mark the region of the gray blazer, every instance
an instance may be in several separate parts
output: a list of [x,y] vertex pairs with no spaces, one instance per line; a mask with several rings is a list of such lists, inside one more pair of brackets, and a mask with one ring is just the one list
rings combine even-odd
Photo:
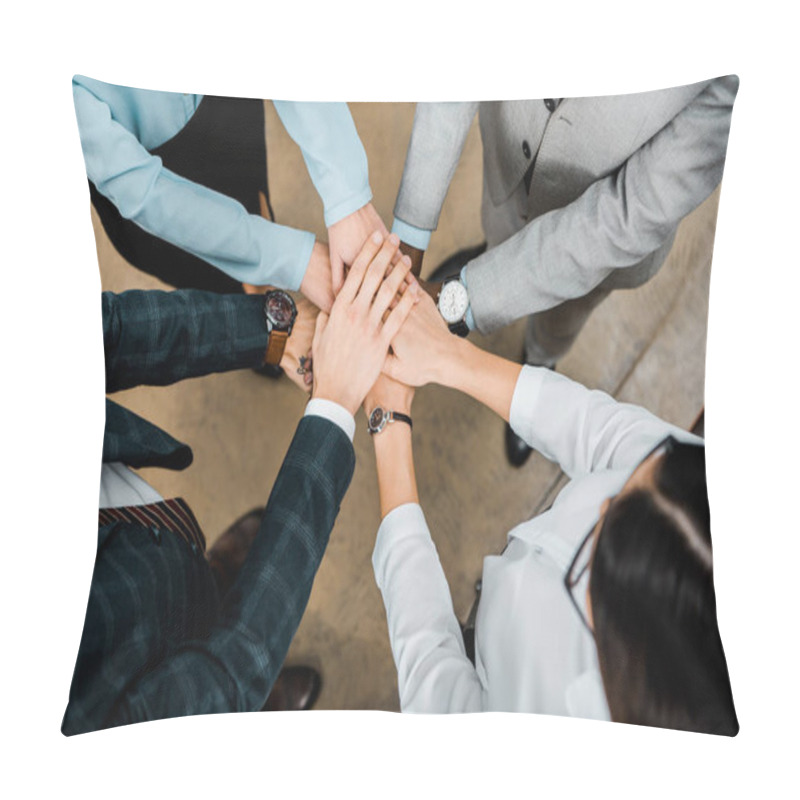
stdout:
[[[564,99],[551,113],[541,100],[520,101],[418,104],[394,216],[418,228],[433,231],[473,117],[478,110],[484,154],[484,189],[482,217],[489,250],[468,264],[465,275],[477,329],[485,334],[528,314],[546,310],[574,297],[581,297],[606,280],[610,289],[638,286],[654,274],[666,258],[680,220],[710,195],[721,180],[738,77],[728,76],[687,86],[631,95]],[[523,177],[532,168],[528,190]]]

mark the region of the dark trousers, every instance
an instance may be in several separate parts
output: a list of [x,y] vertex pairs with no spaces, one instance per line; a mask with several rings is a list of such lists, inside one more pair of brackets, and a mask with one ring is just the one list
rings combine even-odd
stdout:
[[[205,96],[187,125],[171,139],[151,152],[161,158],[165,167],[184,178],[220,192],[239,201],[252,214],[262,214],[261,193],[270,218],[273,218],[268,193],[264,106],[261,100]],[[116,207],[89,181],[91,201],[111,242],[120,254],[135,267],[177,288],[198,289],[220,293],[242,293],[242,285],[206,262],[167,242],[146,232],[133,222],[122,217]]]

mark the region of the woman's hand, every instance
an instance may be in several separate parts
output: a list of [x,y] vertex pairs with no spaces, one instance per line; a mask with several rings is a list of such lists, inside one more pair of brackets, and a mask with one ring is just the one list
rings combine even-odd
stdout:
[[389,355],[383,369],[384,373],[397,381],[413,386],[421,386],[432,382],[443,383],[448,366],[459,357],[459,349],[466,341],[451,333],[430,296],[421,291],[419,301],[410,314],[407,320],[392,342],[393,355]]
[[399,412],[410,416],[411,407],[415,391],[413,387],[404,384],[390,378],[385,374],[381,374],[366,396],[363,407],[368,418],[372,411],[379,406],[386,410]]
[[379,376],[390,345],[421,295],[416,279],[406,287],[399,302],[391,307],[410,270],[410,260],[406,256],[390,269],[391,263],[397,252],[399,241],[394,234],[384,241],[382,235],[376,232],[367,241],[355,260],[334,303],[329,316],[323,312],[318,315],[312,348],[314,359],[314,380],[312,396],[335,401],[354,414]]
[[[381,510],[381,516],[385,517],[393,509],[405,504],[419,502],[414,469],[411,427],[401,421],[397,421],[372,436],[375,452]],[[368,394],[363,407],[368,416],[378,405],[387,411],[399,412],[411,416],[411,408],[414,392],[413,388],[393,380],[385,375],[381,375]]]

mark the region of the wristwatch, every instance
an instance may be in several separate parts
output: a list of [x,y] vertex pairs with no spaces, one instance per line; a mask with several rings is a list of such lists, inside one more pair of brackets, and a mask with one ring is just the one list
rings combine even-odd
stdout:
[[280,290],[271,290],[265,293],[264,302],[264,314],[266,327],[269,334],[269,342],[264,364],[278,365],[283,355],[288,337],[291,333],[297,314],[296,304],[287,292]]
[[466,288],[458,276],[452,276],[444,281],[438,297],[437,307],[440,313],[451,332],[463,337],[467,336],[469,329],[466,322],[466,314],[469,307],[469,296]]
[[368,429],[370,434],[376,434],[381,432],[390,423],[397,421],[401,421],[406,423],[413,429],[412,419],[408,416],[399,412],[387,411],[378,405],[370,414],[368,418]]

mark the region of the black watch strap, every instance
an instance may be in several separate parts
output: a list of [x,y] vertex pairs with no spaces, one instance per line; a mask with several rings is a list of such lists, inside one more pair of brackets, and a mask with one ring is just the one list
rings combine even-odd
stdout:
[[455,334],[461,337],[466,337],[469,333],[469,328],[465,320],[462,319],[454,323],[449,324],[448,327],[451,333]]
[[392,411],[391,414],[391,421],[401,421],[407,423],[413,431],[413,425],[411,417],[405,414],[397,412]]

